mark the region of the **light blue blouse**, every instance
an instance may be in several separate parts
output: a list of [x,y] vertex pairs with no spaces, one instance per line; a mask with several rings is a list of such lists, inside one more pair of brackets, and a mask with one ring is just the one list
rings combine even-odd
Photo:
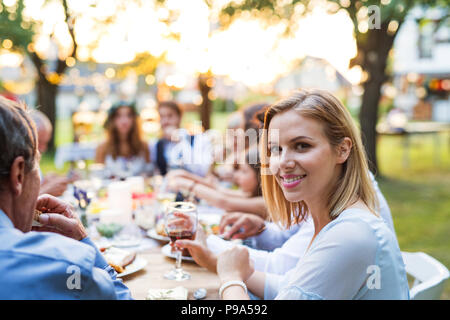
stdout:
[[346,209],[337,218],[325,226],[316,237],[310,247],[299,261],[296,266],[284,275],[266,274],[264,299],[292,299],[296,300],[335,299],[409,299],[409,289],[404,265],[396,237],[382,219],[365,210],[357,209]]

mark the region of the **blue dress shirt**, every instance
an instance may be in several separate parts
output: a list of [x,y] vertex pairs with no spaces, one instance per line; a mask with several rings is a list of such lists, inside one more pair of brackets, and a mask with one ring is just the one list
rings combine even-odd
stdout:
[[0,299],[53,299],[57,300],[74,299],[132,299],[129,289],[123,284],[122,280],[116,278],[117,274],[107,263],[100,252],[89,238],[77,241],[55,233],[30,231],[25,233],[15,228],[8,216],[0,209]]

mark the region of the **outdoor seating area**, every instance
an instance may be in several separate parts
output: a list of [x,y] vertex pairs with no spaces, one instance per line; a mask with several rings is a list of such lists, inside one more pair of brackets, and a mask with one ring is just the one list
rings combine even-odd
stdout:
[[449,7],[437,1],[407,3],[395,0],[381,1],[379,5],[363,1],[158,1],[65,1],[0,0],[0,296],[0,300],[152,300],[156,309],[167,308],[167,317],[187,314],[158,300],[232,300],[236,305],[259,306],[272,299],[279,308],[283,300],[450,300],[450,291],[450,40]]

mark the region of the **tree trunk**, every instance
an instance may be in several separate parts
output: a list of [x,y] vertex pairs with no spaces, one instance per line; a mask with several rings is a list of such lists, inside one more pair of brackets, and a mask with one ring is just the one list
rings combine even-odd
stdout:
[[[54,84],[48,81],[47,76],[46,76],[48,72],[47,67],[34,51],[30,56],[33,63],[37,71],[38,77],[36,81],[37,96],[37,100],[36,104],[43,113],[47,115],[52,125],[53,129],[52,136],[48,144],[48,151],[55,151],[55,143],[56,119],[56,98],[58,91],[58,84]],[[57,65],[56,72],[59,76],[63,74],[66,67],[65,61],[61,60],[58,60]]]
[[208,80],[211,79],[211,76],[203,74],[199,76],[198,81],[198,85],[202,98],[202,102],[199,107],[200,117],[204,130],[210,130],[210,122],[212,107],[212,103],[209,97],[209,93],[211,88],[208,84]]
[[378,108],[381,95],[381,88],[386,79],[385,71],[389,52],[392,47],[395,36],[387,34],[387,24],[382,24],[380,29],[372,29],[368,31],[363,58],[362,69],[368,73],[368,79],[363,83],[364,92],[359,116],[363,143],[366,151],[369,163],[369,167],[372,172],[378,172],[378,167],[376,145],[377,134],[376,129],[378,118]]
[[[369,162],[369,167],[372,172],[378,172],[378,166],[376,148],[376,139],[377,135],[376,131],[376,127],[378,116],[378,106],[381,94],[379,93],[383,82],[378,77],[364,83],[364,93],[362,99],[362,103],[359,116],[361,128],[362,139]],[[375,76],[371,71],[371,75]],[[365,69],[369,71],[371,69]]]
[[51,140],[49,141],[48,148],[49,151],[55,151],[55,141],[56,121],[56,97],[58,90],[57,86],[49,82],[44,78],[39,77],[36,84],[37,92],[37,105],[42,112],[47,115],[52,125],[53,129]]

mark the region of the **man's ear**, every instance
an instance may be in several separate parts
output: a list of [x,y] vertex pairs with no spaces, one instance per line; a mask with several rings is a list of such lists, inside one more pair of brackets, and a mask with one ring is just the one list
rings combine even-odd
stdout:
[[10,187],[12,192],[14,196],[19,196],[21,195],[23,191],[23,187],[25,176],[25,162],[24,157],[20,156],[15,158],[11,166],[10,173]]
[[341,142],[337,148],[337,163],[340,164],[344,163],[347,159],[349,156],[353,145],[351,140],[349,137],[345,137],[342,142]]

